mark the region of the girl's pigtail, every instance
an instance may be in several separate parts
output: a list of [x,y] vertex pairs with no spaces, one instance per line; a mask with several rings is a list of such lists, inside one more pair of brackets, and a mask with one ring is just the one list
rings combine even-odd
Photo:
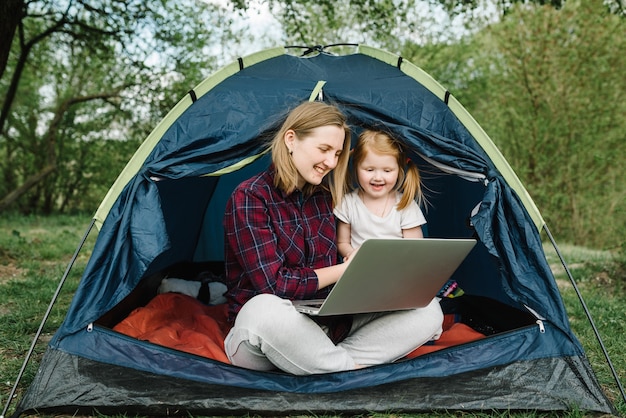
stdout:
[[421,185],[421,180],[418,168],[414,162],[408,158],[405,169],[405,177],[399,191],[403,194],[398,206],[398,210],[401,210],[407,207],[412,200],[417,200],[418,205],[421,205],[423,200],[423,195]]

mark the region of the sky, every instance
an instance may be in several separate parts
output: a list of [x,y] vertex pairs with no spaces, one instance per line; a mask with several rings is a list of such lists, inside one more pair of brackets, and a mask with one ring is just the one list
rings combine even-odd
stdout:
[[[285,45],[281,25],[272,15],[266,1],[258,0],[247,0],[249,7],[242,15],[233,13],[235,27],[247,27],[250,34],[254,36],[254,42],[246,42],[236,45],[237,56],[244,56],[267,48]],[[451,19],[441,6],[433,5],[433,1],[418,1],[414,10],[414,22],[419,22],[411,33],[401,34],[396,34],[400,40],[406,37],[417,44],[439,38],[443,41],[461,37],[469,33],[462,22],[468,18],[461,15]],[[473,11],[475,15],[492,20],[498,13],[492,0],[479,0],[479,6]],[[351,42],[379,46],[367,39],[363,38],[360,33],[351,34],[349,39],[341,39],[336,42]],[[229,10],[231,2],[227,0],[202,0],[210,3],[217,4]],[[222,56],[229,51],[223,49],[219,51],[213,51],[215,56]],[[230,57],[226,60],[230,63]],[[389,51],[396,53],[400,51]]]
[[[257,0],[249,0],[249,7],[242,16],[233,13],[235,24],[242,27],[247,25],[252,35],[254,35],[255,42],[246,43],[238,46],[238,56],[244,56],[266,48],[283,45],[282,36],[281,25],[272,15],[269,10],[267,3]],[[230,2],[227,0],[205,0],[207,2],[220,5],[226,8],[230,8]]]

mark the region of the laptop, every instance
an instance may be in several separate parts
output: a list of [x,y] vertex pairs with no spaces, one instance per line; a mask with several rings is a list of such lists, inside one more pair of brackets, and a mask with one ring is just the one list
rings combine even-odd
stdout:
[[303,300],[292,301],[298,311],[310,315],[334,315],[389,311],[411,309],[427,306],[464,260],[476,243],[476,239],[440,239],[436,238],[414,239],[370,239],[363,243],[341,277],[325,299]]

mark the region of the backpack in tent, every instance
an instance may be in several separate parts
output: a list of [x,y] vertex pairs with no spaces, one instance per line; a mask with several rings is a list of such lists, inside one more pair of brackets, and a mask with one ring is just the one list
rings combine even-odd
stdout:
[[[516,175],[484,131],[450,93],[419,68],[394,54],[361,45],[354,54],[331,55],[322,47],[313,47],[296,57],[290,48],[274,48],[243,57],[204,80],[178,103],[143,142],[101,203],[91,225],[99,228],[95,245],[66,317],[48,345],[36,375],[17,407],[15,415],[38,413],[174,415],[261,414],[266,415],[432,411],[437,410],[584,410],[612,413],[614,408],[602,392],[581,345],[571,330],[562,300],[545,256],[539,234],[546,228],[542,216]],[[119,332],[117,326],[155,301],[160,282],[165,276],[194,280],[219,279],[223,271],[223,213],[227,198],[238,183],[269,166],[266,143],[289,110],[306,100],[322,100],[340,106],[356,134],[365,127],[383,126],[402,142],[420,168],[428,201],[426,234],[431,237],[475,237],[480,241],[453,277],[464,292],[463,296],[441,300],[446,317],[479,333],[482,337],[386,364],[360,370],[303,376],[249,370],[169,345]]]

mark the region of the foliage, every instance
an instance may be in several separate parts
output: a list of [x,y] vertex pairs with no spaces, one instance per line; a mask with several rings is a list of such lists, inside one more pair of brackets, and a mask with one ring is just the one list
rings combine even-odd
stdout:
[[[224,8],[197,0],[150,2],[135,0],[108,0],[92,5],[87,2],[61,2],[41,0],[26,3],[18,28],[19,36],[14,40],[7,64],[7,70],[0,81],[0,92],[3,102],[0,122],[0,210],[10,207],[23,213],[50,213],[56,210],[73,210],[95,206],[100,199],[85,201],[96,193],[91,182],[96,178],[101,184],[110,185],[138,144],[172,105],[216,66],[216,58],[210,58],[210,46],[224,38],[237,39],[236,30],[229,27]],[[91,146],[100,141],[111,141],[107,146]],[[92,171],[95,167],[106,168],[106,174]],[[129,147],[124,141],[133,141]]]
[[[323,45],[345,42],[363,43],[402,53],[404,57],[428,71],[459,99],[495,141],[527,187],[557,238],[602,248],[617,248],[626,232],[625,189],[620,159],[624,152],[625,79],[617,69],[624,68],[624,13],[619,0],[518,1],[478,0],[351,0],[347,2],[296,0],[272,0],[263,3],[280,23],[284,44]],[[71,1],[40,0],[28,1],[10,0],[1,7],[15,7],[20,19],[5,70],[0,79],[0,208],[31,214],[93,210],[142,139],[180,98],[219,65],[234,59],[240,46],[268,40],[257,36],[235,16],[261,3],[256,0],[205,1],[197,0],[146,2],[137,0]],[[355,49],[337,47],[329,52],[351,52]]]
[[619,69],[626,67],[626,55],[615,52],[626,48],[626,21],[604,11],[600,0],[569,1],[558,11],[544,7],[519,7],[502,23],[485,32],[482,44],[485,50],[490,49],[496,71],[491,74],[489,88],[475,114],[484,121],[494,134],[497,143],[527,185],[557,235],[573,243],[603,247],[616,247],[626,229],[626,195],[621,158],[626,152],[625,120],[626,104],[621,98],[626,89],[626,80]]
[[[267,3],[272,13],[281,24],[283,36],[287,43],[307,46],[343,43],[363,44],[380,47],[392,51],[399,51],[403,43],[407,40],[423,44],[433,41],[441,42],[455,40],[463,30],[471,31],[484,24],[485,16],[474,12],[482,7],[480,2],[434,0],[352,0],[345,2],[328,1],[272,0]],[[249,3],[233,2],[241,7],[249,7]],[[461,18],[452,20],[460,14]]]
[[626,183],[623,179],[624,169],[621,160],[626,151],[625,124],[626,102],[621,98],[626,90],[626,81],[620,69],[626,67],[626,55],[617,52],[626,48],[626,21],[606,11],[601,0],[580,1],[570,0],[559,10],[544,6],[520,5],[513,7],[500,23],[493,24],[473,36],[443,47],[436,45],[424,47],[408,44],[404,48],[405,58],[421,63],[460,100],[496,143],[533,197],[554,234],[559,240],[601,248],[618,248],[626,232]]
[[[398,39],[398,34],[405,33],[415,25],[407,19],[408,11],[415,7],[415,0],[404,0],[398,1],[386,0],[382,1],[342,2],[322,1],[318,2],[286,0],[288,1],[270,1],[274,12],[281,21],[286,38],[300,45],[326,45],[341,42],[366,43],[371,44],[374,38],[378,44],[392,45]],[[360,3],[356,8],[354,3]]]

